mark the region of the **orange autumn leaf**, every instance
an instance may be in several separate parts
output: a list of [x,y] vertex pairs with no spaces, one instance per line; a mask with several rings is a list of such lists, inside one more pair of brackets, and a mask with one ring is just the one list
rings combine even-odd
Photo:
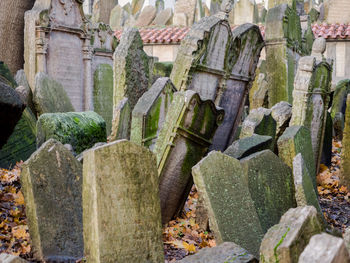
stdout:
[[196,252],[196,248],[195,248],[194,244],[190,244],[185,241],[183,241],[183,246],[186,251],[190,253],[194,253]]

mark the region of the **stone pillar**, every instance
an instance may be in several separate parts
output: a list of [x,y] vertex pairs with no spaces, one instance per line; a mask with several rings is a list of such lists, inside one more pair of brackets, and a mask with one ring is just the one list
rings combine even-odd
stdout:
[[84,109],[85,111],[94,110],[93,99],[93,91],[92,70],[92,62],[93,50],[89,43],[90,39],[88,37],[86,40],[85,38],[85,43],[83,49],[84,73],[85,71],[84,78]]

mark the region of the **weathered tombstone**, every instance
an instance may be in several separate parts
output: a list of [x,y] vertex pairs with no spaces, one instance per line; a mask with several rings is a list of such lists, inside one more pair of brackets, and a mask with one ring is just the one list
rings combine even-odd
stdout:
[[264,232],[262,228],[250,194],[247,181],[240,163],[238,160],[217,151],[212,151],[192,169],[193,178],[199,193],[203,198],[205,205],[208,209],[210,228],[213,232],[218,244],[229,241],[234,242],[256,256],[258,255],[259,248]]
[[97,0],[94,4],[92,17],[92,21],[95,22],[101,22],[105,24],[109,24],[111,11],[118,3],[118,0]]
[[[268,94],[269,92],[269,108],[281,101],[286,101],[292,104],[293,100],[293,95],[292,97],[294,77],[299,58],[303,54],[302,49],[302,36],[300,20],[294,5],[280,4],[288,1],[281,0],[275,8],[269,1],[269,7],[272,7],[268,11],[266,19],[265,39],[266,43],[266,62],[268,66],[266,67]],[[290,4],[293,0],[289,0]]]
[[106,123],[107,136],[111,133],[112,120],[113,116],[113,68],[108,64],[100,64],[95,71],[94,76],[94,111],[103,117]]
[[246,23],[257,23],[258,21],[258,12],[257,7],[255,1],[247,0],[241,0],[237,2],[236,1],[233,10],[233,25],[240,25]]
[[176,26],[183,27],[187,27],[188,25],[188,21],[187,17],[185,13],[174,13],[173,20],[173,25]]
[[32,10],[25,13],[25,53],[24,51],[25,62],[24,69],[30,86],[33,90],[35,86],[35,77],[38,72],[42,72],[62,84],[66,91],[76,111],[93,110],[93,72],[100,60],[105,64],[107,59],[112,64],[113,45],[115,39],[111,30],[101,30],[100,24],[91,24],[84,15],[82,5],[83,1],[72,0],[68,1],[54,0],[37,0]]
[[33,94],[26,77],[25,74],[24,70],[18,70],[15,76],[15,80],[17,84],[16,90],[17,92],[24,101],[26,104],[35,115],[36,113],[36,112],[33,101]]
[[251,136],[254,134],[264,135],[271,136],[274,142],[276,134],[276,127],[277,123],[276,122],[272,116],[272,112],[271,109],[259,108],[258,109],[254,109],[252,110],[244,121],[242,125],[242,129],[240,133],[240,139]]
[[231,28],[227,20],[227,16],[233,7],[228,4],[223,11],[214,16],[206,17],[194,25],[181,43],[171,76],[172,81],[178,90],[193,90],[199,93],[203,100],[209,99],[214,101],[217,106],[225,109],[225,117],[223,123],[218,129],[214,137],[212,149],[221,150],[225,150],[228,146],[232,144],[237,127],[239,123],[250,85],[254,78],[256,68],[264,42],[258,26],[250,24],[245,24],[238,27],[231,32]]
[[41,146],[22,167],[21,182],[26,204],[26,211],[33,254],[37,260],[48,262],[73,262],[83,257],[83,235],[82,212],[82,167],[69,150],[64,147],[61,143],[51,139]]
[[178,261],[178,263],[200,263],[198,262],[215,263],[256,263],[259,261],[247,251],[236,244],[232,242],[225,242],[215,247],[209,248],[204,248],[194,255],[188,256],[183,259]]
[[122,29],[123,26],[129,15],[120,5],[116,5],[111,11],[110,15],[110,19],[109,24],[112,30],[117,30]]
[[157,10],[155,6],[147,5],[149,6],[144,7],[142,11],[138,17],[136,21],[136,22],[135,26],[140,27],[147,26],[151,24],[151,23],[155,18],[157,14]]
[[18,256],[16,256],[9,254],[2,253],[1,255],[0,253],[0,262],[5,263],[27,263],[29,262],[25,260]]
[[[149,59],[147,55],[143,50],[143,43],[139,31],[135,28],[128,28],[123,31],[119,44],[114,53],[114,80],[113,103],[114,110],[118,106],[123,99],[127,97],[130,109],[132,111],[140,97],[148,90],[149,80]],[[117,122],[113,122],[112,126],[112,130],[117,130],[119,125]],[[130,134],[129,130],[128,134]]]
[[324,135],[323,144],[320,162],[325,165],[329,167],[331,166],[332,154],[332,149],[333,129],[333,124],[331,114],[327,111],[325,127]]
[[346,106],[347,106],[346,103],[347,96],[350,92],[350,79],[345,79],[347,80],[343,80],[338,83],[334,91],[333,100],[332,99],[331,114],[331,115],[334,120],[336,112],[342,112],[340,113],[345,114]]
[[271,112],[272,116],[276,122],[277,123],[276,136],[277,139],[283,134],[285,130],[289,125],[290,120],[292,115],[292,104],[291,106],[288,102],[282,101],[273,106],[271,109],[272,113]]
[[[130,106],[130,104],[127,98],[123,98],[118,105],[114,108],[113,113],[112,130],[109,139],[109,141],[113,141],[121,139],[129,139],[130,137],[131,124],[132,112]],[[118,125],[113,125],[116,124]]]
[[153,21],[152,24],[157,25],[171,25],[172,23],[173,13],[172,8],[168,8],[164,10],[160,12],[159,12]]
[[167,223],[183,206],[193,184],[191,173],[191,169],[206,153],[211,143],[212,138],[217,128],[222,121],[224,115],[224,111],[216,108],[213,102],[209,100],[203,102],[199,95],[193,91],[175,92],[173,100],[155,146],[155,152],[157,156],[158,171],[160,179],[160,194],[162,213],[162,222]]
[[[261,73],[257,75],[252,88],[251,91],[250,105],[250,109],[260,108],[258,107],[268,108],[268,90],[266,78],[266,74],[262,73]],[[255,88],[254,90],[252,89]]]
[[171,104],[176,89],[171,82],[169,78],[159,78],[148,91],[144,93],[137,103],[132,113],[131,135],[129,140],[153,150],[160,131],[165,121],[166,116]]
[[292,207],[296,207],[294,186],[291,169],[280,159],[274,153],[269,150],[263,150],[265,151],[258,152],[240,160],[246,180],[248,181],[248,187],[258,215],[263,232],[266,233],[269,228],[278,223],[282,215]]
[[283,4],[287,4],[291,6],[294,0],[268,0],[268,9],[271,9],[279,5]]
[[314,42],[312,56],[302,57],[299,61],[298,71],[295,79],[293,95],[293,101],[292,118],[289,125],[301,125],[310,129],[312,141],[312,147],[315,159],[316,170],[317,172],[320,163],[324,137],[329,98],[330,89],[332,74],[332,61],[322,59],[326,46],[325,39],[319,38]]
[[0,59],[6,63],[9,67],[12,73],[15,74],[19,70],[23,68],[24,61],[23,57],[24,47],[24,38],[23,34],[24,28],[24,13],[32,8],[34,4],[35,0],[2,0],[0,3],[0,46],[1,46],[0,53]]
[[319,262],[330,263],[346,263],[350,262],[350,257],[348,252],[346,248],[344,240],[342,238],[336,237],[326,233],[321,233],[323,234],[318,234],[313,236],[299,258],[299,263]]
[[232,157],[237,159],[241,159],[250,155],[257,152],[264,150],[269,149],[273,150],[273,140],[271,136],[265,136],[254,134],[252,136],[243,138],[233,142],[232,145],[227,148],[224,152],[226,154]]
[[310,130],[303,126],[289,126],[285,131],[281,137],[279,138],[277,143],[278,147],[278,154],[281,159],[291,168],[293,168],[293,160],[300,152],[302,156],[306,167],[309,172],[313,182],[314,188],[316,191],[316,172],[315,161],[312,149],[311,137]]
[[316,209],[312,206],[304,206],[288,210],[288,212],[283,215],[279,223],[271,228],[269,230],[265,235],[260,247],[260,261],[265,263],[286,262],[297,263],[300,255],[303,251],[312,236],[321,232],[323,229],[322,223],[319,217]]
[[[340,180],[341,178],[341,183],[349,187],[350,187],[350,116],[350,107],[346,107],[345,120],[345,126],[343,134],[342,146],[341,161],[341,175]],[[347,104],[350,105],[350,93],[347,97]]]
[[131,7],[131,9],[132,15],[136,15],[139,11],[140,12],[144,4],[145,0],[132,0]]
[[39,147],[46,141],[51,138],[58,140],[63,144],[71,144],[75,152],[78,154],[87,149],[92,147],[97,142],[106,142],[106,127],[105,122],[100,115],[94,112],[84,112],[80,113],[72,112],[67,113],[47,113],[40,116],[37,123],[37,147]]
[[178,14],[185,14],[185,15],[187,19],[187,26],[192,26],[195,21],[195,16],[196,10],[197,0],[179,0],[175,2],[174,12],[175,16]]
[[88,262],[164,262],[161,217],[158,190],[158,177],[155,156],[147,149],[125,140],[120,140],[91,150],[85,153],[83,171],[83,209],[85,254]]
[[65,90],[61,84],[48,76],[44,73],[40,72],[35,76],[35,88],[33,96],[33,100],[36,111],[39,116],[45,113],[68,112],[73,112],[74,108]]
[[314,206],[322,216],[322,211],[319,204],[318,199],[317,193],[315,191],[313,181],[311,176],[305,164],[303,157],[301,153],[294,157],[293,162],[293,174],[295,191],[295,195],[296,201],[298,206],[303,206],[310,205]]
[[156,0],[156,1],[155,5],[157,9],[157,13],[158,13],[164,10],[165,5],[164,0]]

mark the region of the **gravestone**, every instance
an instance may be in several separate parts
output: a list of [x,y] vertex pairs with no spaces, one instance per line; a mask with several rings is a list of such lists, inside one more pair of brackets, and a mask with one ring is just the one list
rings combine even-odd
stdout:
[[26,204],[26,213],[27,217],[32,249],[35,259],[47,262],[74,262],[83,256],[83,235],[82,212],[82,167],[69,150],[64,147],[60,142],[50,139],[41,146],[24,164],[22,168],[21,180],[22,188]]
[[301,125],[310,129],[312,141],[312,148],[314,153],[316,170],[317,172],[320,163],[324,137],[329,98],[330,89],[332,74],[332,69],[333,61],[322,59],[325,51],[326,43],[324,38],[318,38],[314,43],[312,56],[302,57],[299,61],[298,71],[295,79],[293,95],[293,101],[292,118],[289,125]]
[[289,125],[290,120],[292,115],[292,105],[287,102],[283,101],[281,101],[273,106],[271,109],[271,114],[277,124],[276,135],[277,139],[283,134],[285,130]]
[[155,6],[147,5],[149,6],[144,7],[142,11],[138,17],[136,21],[136,22],[135,26],[140,27],[144,27],[150,25],[155,18],[157,14],[157,10]]
[[183,259],[178,261],[178,263],[200,263],[198,262],[215,263],[258,263],[257,259],[253,256],[247,251],[236,244],[232,242],[225,242],[215,247],[209,248],[204,248],[194,255],[187,256]]
[[195,16],[197,3],[197,0],[179,0],[177,1],[176,1],[174,9],[174,16],[177,16],[177,14],[185,14],[186,18],[187,21],[186,26],[190,26],[190,27],[194,24],[195,20]]
[[26,103],[27,107],[29,107],[32,112],[36,115],[36,112],[33,101],[33,94],[26,77],[25,74],[24,70],[18,70],[15,76],[15,81],[17,84],[16,90],[17,92],[24,101]]
[[94,76],[94,111],[100,115],[105,120],[106,124],[107,136],[111,133],[112,120],[113,116],[113,68],[108,64],[100,64],[95,71]]
[[213,102],[209,100],[205,101],[201,100],[198,94],[190,90],[175,93],[173,100],[157,140],[154,151],[157,156],[158,171],[160,182],[159,186],[162,212],[162,223],[168,223],[174,215],[179,212],[184,204],[192,186],[193,182],[191,175],[191,169],[206,153],[211,143],[212,138],[217,128],[222,121],[224,115],[224,111],[216,108]]
[[318,201],[318,196],[315,191],[313,181],[311,176],[306,166],[303,158],[301,153],[294,157],[293,162],[293,174],[295,190],[295,195],[296,201],[298,206],[303,206],[310,205],[314,206],[322,216],[322,211]]
[[0,262],[5,263],[27,263],[29,262],[25,260],[18,256],[16,256],[9,254],[2,253],[1,255],[0,253]]
[[303,126],[289,126],[285,131],[282,136],[278,139],[277,143],[278,147],[278,154],[281,159],[291,168],[293,168],[293,160],[300,152],[302,156],[308,171],[312,179],[315,191],[317,190],[316,185],[316,169],[314,156],[312,151],[312,147],[310,130]]
[[309,243],[301,254],[298,262],[302,263],[317,262],[327,262],[331,263],[335,262],[344,263],[350,262],[350,257],[348,252],[346,248],[344,240],[342,238],[336,237],[326,233],[325,233],[315,235],[311,238]]
[[32,10],[26,12],[25,17],[25,48],[24,55],[25,61],[24,68],[30,87],[35,89],[35,77],[38,72],[42,72],[62,84],[76,111],[93,110],[93,74],[96,64],[106,63],[106,60],[112,64],[113,45],[116,41],[111,30],[100,30],[107,25],[101,26],[101,24],[91,24],[84,14],[82,5],[83,1],[73,0],[66,1],[58,0],[38,0]]
[[23,68],[24,61],[23,57],[24,47],[24,38],[23,34],[24,28],[24,16],[25,12],[33,7],[35,0],[2,0],[0,3],[0,36],[2,36],[0,39],[0,46],[2,47],[0,50],[0,59],[6,63],[9,67],[13,75],[19,70]]
[[82,113],[71,112],[67,113],[47,113],[40,116],[37,123],[37,147],[39,147],[46,141],[51,138],[59,141],[63,144],[71,144],[75,153],[79,154],[86,149],[90,148],[97,142],[106,142],[106,127],[105,122],[101,116],[94,112],[80,112]]
[[[132,111],[140,97],[148,90],[149,84],[149,59],[147,55],[143,50],[143,42],[138,30],[135,28],[128,28],[123,31],[119,44],[114,53],[114,68],[113,66],[114,75],[113,107],[116,108],[124,98],[127,98],[130,106],[130,110]],[[119,123],[113,121],[112,130],[117,130]],[[129,130],[128,134],[130,134]]]
[[160,131],[163,126],[165,119],[173,98],[173,94],[177,91],[171,82],[169,78],[159,78],[152,86],[138,101],[132,113],[131,135],[129,139],[139,145],[141,145],[153,150]]
[[245,119],[242,125],[242,128],[240,134],[240,139],[251,136],[254,134],[264,135],[271,136],[273,140],[274,141],[275,141],[276,131],[276,122],[272,116],[272,112],[271,109],[259,108],[258,109],[254,109],[250,111],[249,115]]
[[120,5],[116,5],[111,11],[110,15],[110,19],[109,24],[112,30],[118,30],[122,29],[125,22],[129,16],[129,15]]
[[118,0],[97,0],[94,4],[92,17],[92,21],[96,23],[97,22],[101,22],[105,24],[109,24],[111,11],[118,3]]
[[286,262],[297,263],[300,255],[309,242],[310,238],[314,235],[322,232],[323,228],[322,223],[317,213],[317,209],[312,206],[303,206],[288,210],[288,212],[283,215],[279,223],[271,228],[269,230],[265,235],[260,247],[260,261],[265,263]]
[[259,219],[252,200],[244,173],[240,163],[238,160],[217,151],[212,151],[195,166],[192,169],[193,178],[199,194],[203,197],[205,205],[208,210],[210,227],[218,244],[229,241],[233,242],[242,247],[255,256],[258,255],[260,243],[263,237],[264,232],[260,224]]
[[287,4],[291,6],[292,5],[294,0],[268,0],[268,9],[271,9],[279,5],[283,4]]
[[212,149],[224,151],[233,142],[235,133],[239,124],[249,88],[255,77],[255,73],[261,50],[265,45],[258,26],[250,24],[245,24],[235,28],[231,33],[231,28],[227,20],[227,14],[232,10],[228,4],[228,7],[216,15],[204,18],[194,25],[181,43],[170,78],[178,90],[193,90],[199,94],[203,100],[209,99],[214,101],[216,106],[223,108],[225,111],[225,117],[223,123],[218,129],[214,137]]
[[334,92],[331,109],[331,115],[333,119],[334,119],[337,112],[342,112],[340,113],[345,114],[346,106],[346,100],[347,96],[350,92],[350,79],[346,79],[346,80],[339,81],[334,91]]
[[141,11],[145,1],[143,0],[132,0],[131,7],[131,13],[132,15],[136,15],[137,13]]
[[233,142],[232,145],[227,148],[224,152],[226,154],[232,157],[237,159],[241,159],[250,155],[257,152],[268,149],[273,150],[273,140],[271,136],[265,136],[254,134],[252,136],[243,138]]
[[121,139],[129,139],[130,137],[131,123],[131,118],[132,114],[129,102],[127,98],[123,98],[114,110],[113,113],[112,130],[109,139],[109,141],[113,141]]
[[344,127],[345,122],[344,115],[342,112],[337,112],[334,117],[333,121],[333,125],[334,135],[336,140],[343,140],[343,132],[345,125]]
[[173,26],[184,27],[188,27],[188,21],[187,17],[185,13],[174,13],[173,18]]
[[33,97],[34,106],[38,115],[39,116],[45,113],[70,112],[74,111],[74,108],[65,90],[61,84],[48,76],[44,73],[40,72],[35,76],[35,88],[34,92]]
[[245,177],[248,182],[248,187],[258,215],[263,232],[266,233],[269,228],[278,223],[282,215],[291,208],[296,206],[294,191],[294,187],[291,169],[279,158],[270,150],[265,150],[241,159],[240,161]]
[[119,140],[91,150],[85,153],[83,171],[83,210],[85,254],[88,262],[164,262],[164,256],[162,238],[162,230],[158,188],[158,177],[155,156],[147,149],[125,140]]
[[255,1],[247,0],[242,0],[235,2],[235,4],[233,10],[233,25],[240,25],[246,23],[257,23],[259,18],[258,17],[258,10]]
[[[349,187],[350,187],[350,116],[350,107],[347,107],[346,110],[345,117],[345,121],[342,144],[341,161],[341,173],[340,180],[341,178],[341,183]],[[347,97],[347,102],[349,106],[350,104],[350,93]]]
[[157,9],[157,13],[158,13],[164,10],[165,5],[164,0],[156,0],[155,5]]
[[163,10],[157,14],[157,15],[153,21],[152,24],[157,25],[171,25],[172,23],[173,13],[172,8],[168,8],[164,10]]
[[266,108],[268,108],[268,91],[266,78],[266,74],[262,73],[260,73],[256,78],[250,91],[251,96],[250,97],[250,108],[253,109],[261,107]]

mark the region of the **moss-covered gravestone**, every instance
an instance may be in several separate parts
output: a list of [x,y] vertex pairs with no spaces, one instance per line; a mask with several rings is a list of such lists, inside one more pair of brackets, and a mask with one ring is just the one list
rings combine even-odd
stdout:
[[170,78],[178,90],[192,90],[198,93],[203,100],[209,99],[214,101],[216,106],[223,108],[225,111],[225,115],[223,123],[218,129],[213,139],[213,144],[212,149],[224,151],[234,140],[234,136],[240,121],[249,88],[255,77],[255,73],[261,50],[265,45],[258,26],[251,24],[244,24],[236,28],[231,33],[231,28],[227,19],[228,14],[231,10],[230,5],[234,2],[226,1],[224,7],[228,3],[227,8],[216,14],[202,19],[194,25],[181,43]]
[[[350,116],[350,107],[346,107],[345,120],[345,125],[343,136],[342,144],[341,163],[341,183],[347,186],[350,187]],[[349,106],[350,104],[350,95],[347,96],[347,102]]]
[[82,166],[76,159],[69,150],[64,147],[60,142],[51,139],[41,146],[22,167],[21,182],[26,205],[26,212],[31,240],[32,252],[37,260],[48,262],[58,262],[71,263],[83,256],[83,234],[82,211]]
[[326,47],[326,41],[322,38],[318,38],[314,43],[311,56],[302,57],[299,62],[298,70],[295,79],[293,95],[293,101],[292,118],[289,125],[299,125],[304,126],[310,129],[312,141],[312,147],[314,154],[316,170],[317,172],[320,163],[322,151],[326,123],[330,89],[332,74],[332,67],[333,63],[331,60],[327,60],[323,57]]
[[318,215],[316,208],[312,206],[302,206],[290,210],[283,215],[279,223],[271,228],[269,230],[265,235],[260,247],[260,262],[265,263],[288,262],[297,263],[300,255],[309,242],[310,238],[314,235],[322,232],[323,228],[321,219]]
[[342,112],[342,114],[345,114],[346,106],[347,106],[346,102],[347,96],[350,92],[350,79],[347,79],[340,81],[337,85],[335,89],[332,102],[331,115],[333,119],[334,119],[337,112]]
[[174,98],[162,128],[155,146],[155,151],[157,158],[158,171],[160,178],[160,194],[162,213],[162,219],[163,223],[167,223],[183,206],[193,184],[191,173],[191,169],[206,153],[211,143],[212,138],[217,128],[223,120],[224,115],[224,111],[217,109],[213,102],[209,100],[205,101],[201,100],[198,94],[193,91],[189,90],[175,93]]
[[287,102],[283,101],[281,101],[273,106],[271,109],[272,113],[272,116],[275,120],[277,124],[276,133],[276,139],[278,139],[289,125],[290,120],[292,115],[292,105]]
[[50,138],[56,139],[63,144],[68,144],[72,145],[74,152],[78,154],[87,149],[92,147],[95,143],[102,142],[106,142],[106,126],[105,122],[101,116],[94,112],[84,112],[80,113],[72,112],[66,113],[47,113],[40,116],[37,123],[37,147],[39,147]]
[[88,262],[164,262],[160,205],[158,187],[158,177],[155,156],[147,149],[125,140],[120,140],[93,149],[84,153],[83,180],[83,210],[85,255]]
[[94,92],[93,96],[94,100],[94,111],[103,117],[106,123],[107,136],[111,133],[112,120],[113,116],[113,68],[108,64],[100,64],[95,71],[94,76]]
[[[114,80],[113,103],[113,108],[116,108],[124,98],[127,98],[130,106],[131,111],[133,110],[140,97],[148,90],[149,80],[149,59],[147,55],[143,50],[143,43],[139,31],[135,28],[128,28],[123,31],[119,44],[114,53]],[[119,122],[113,122],[111,131],[118,130]]]
[[229,241],[234,242],[245,249],[250,253],[256,256],[258,255],[259,248],[264,232],[262,228],[249,190],[247,181],[240,163],[238,160],[219,152],[212,151],[192,169],[193,178],[199,193],[204,200],[204,203],[208,210],[210,227],[214,234],[218,244]]
[[68,112],[76,111],[75,110],[65,90],[61,84],[40,71],[35,78],[35,88],[33,96],[33,100],[38,116],[39,116],[45,113]]
[[131,134],[131,139],[129,140],[153,150],[160,131],[165,121],[166,116],[171,104],[176,89],[169,78],[159,78],[145,94],[140,98],[133,111],[132,115]]
[[99,0],[95,2],[93,8],[92,21],[96,23],[97,22],[102,22],[105,24],[109,24],[110,20],[110,18],[111,10],[118,4],[118,0]]
[[278,223],[282,215],[291,208],[296,207],[295,194],[291,169],[279,158],[274,153],[269,150],[263,150],[265,151],[258,152],[240,160],[244,173],[245,177],[248,182],[248,187],[258,215],[263,232],[266,233],[269,228]]
[[273,141],[271,136],[266,136],[254,134],[252,136],[243,138],[233,142],[233,144],[224,151],[224,153],[232,157],[237,159],[241,159],[250,155],[257,152],[264,150],[269,149],[273,150]]
[[289,126],[285,131],[281,137],[279,138],[277,143],[278,147],[278,154],[281,159],[291,168],[293,168],[293,160],[300,152],[302,156],[308,171],[309,171],[315,189],[316,191],[316,171],[314,157],[312,150],[312,146],[311,139],[310,130],[303,126]]
[[121,139],[129,139],[130,137],[131,118],[132,114],[129,101],[128,98],[124,97],[114,109],[113,112],[113,118],[112,125],[117,123],[118,125],[117,126],[113,126],[112,131],[109,138],[109,141],[113,141]]

